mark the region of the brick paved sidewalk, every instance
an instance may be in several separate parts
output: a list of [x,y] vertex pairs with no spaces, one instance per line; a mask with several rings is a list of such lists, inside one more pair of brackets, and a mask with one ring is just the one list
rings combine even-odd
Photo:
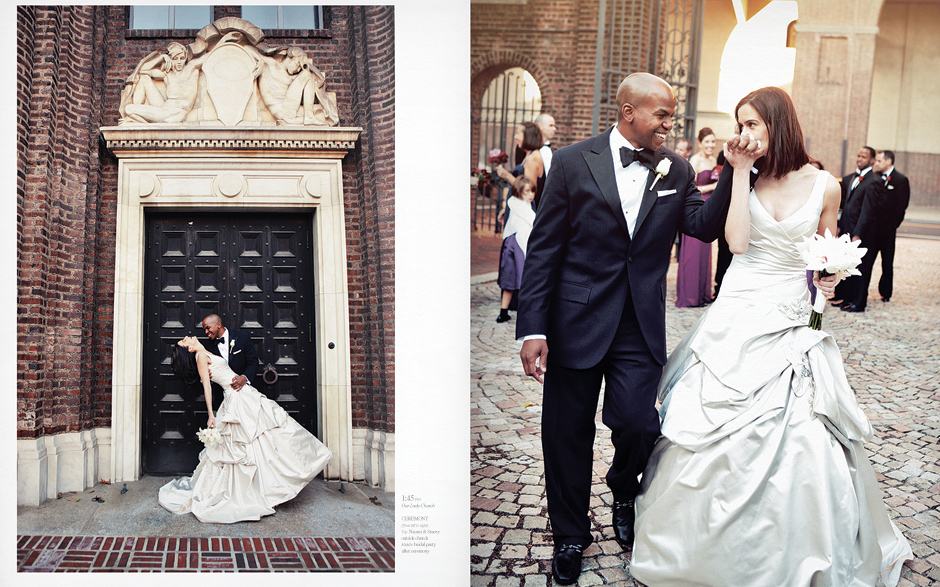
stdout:
[[[900,586],[940,585],[940,334],[940,241],[899,238],[895,263],[895,294],[890,303],[882,303],[875,289],[881,269],[876,265],[868,311],[855,315],[829,308],[824,316],[824,328],[834,336],[842,351],[847,376],[876,431],[876,440],[866,445],[892,518],[910,542],[916,558],[904,566]],[[521,345],[513,339],[515,320],[497,325],[499,290],[493,281],[471,287],[471,519],[471,584],[475,587],[530,587],[550,585],[551,537],[547,523],[539,432],[541,387],[523,376],[517,355]],[[591,515],[595,543],[586,551],[579,585],[640,585],[629,573],[630,553],[620,550],[609,529],[611,494],[602,480],[613,455],[608,432],[598,413]],[[675,309],[675,263],[670,268],[667,301],[667,347],[672,349],[706,309],[700,308]]]
[[17,572],[76,572],[80,571],[111,572],[216,571],[254,572],[259,571],[291,571],[370,572],[394,570],[394,540],[390,538],[227,538],[76,536],[19,536],[17,543]]
[[127,572],[202,571],[391,572],[395,570],[395,521],[394,494],[375,487],[314,479],[295,498],[276,507],[276,513],[258,520],[227,524],[202,523],[192,514],[174,515],[157,504],[158,490],[169,478],[145,475],[137,481],[118,484],[100,483],[87,490],[62,494],[60,499],[50,499],[37,507],[19,506],[17,513],[16,566],[17,572]]

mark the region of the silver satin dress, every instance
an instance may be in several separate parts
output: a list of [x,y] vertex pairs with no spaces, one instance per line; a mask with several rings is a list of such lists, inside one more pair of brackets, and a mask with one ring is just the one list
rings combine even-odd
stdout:
[[201,451],[198,464],[192,476],[173,480],[159,490],[159,505],[176,514],[193,513],[201,522],[228,523],[259,519],[274,512],[274,506],[294,498],[327,464],[332,456],[331,451],[285,412],[283,408],[250,385],[245,385],[237,392],[230,387],[235,374],[222,357],[206,353],[210,358],[211,380],[224,388],[224,399],[216,415],[216,426],[223,441]]
[[887,515],[875,475],[862,444],[874,434],[846,379],[840,352],[831,335],[806,327],[810,310],[805,268],[797,246],[817,230],[828,173],[820,171],[807,202],[793,215],[779,223],[763,208],[752,189],[750,196],[751,235],[747,254],[735,255],[723,281],[720,296],[669,357],[659,391],[663,429],[642,479],[631,570],[636,578],[649,586],[854,586],[897,585],[904,560],[913,558],[909,544]]

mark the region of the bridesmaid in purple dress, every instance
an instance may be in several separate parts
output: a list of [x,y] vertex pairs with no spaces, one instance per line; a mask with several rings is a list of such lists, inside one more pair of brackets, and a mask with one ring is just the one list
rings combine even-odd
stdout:
[[[712,264],[711,257],[712,245],[682,234],[678,262],[676,307],[700,307],[712,301]],[[714,154],[716,149],[716,138],[713,131],[707,127],[700,130],[698,137],[699,150],[689,160],[697,174],[696,183],[704,198],[708,198],[716,186],[720,167]]]

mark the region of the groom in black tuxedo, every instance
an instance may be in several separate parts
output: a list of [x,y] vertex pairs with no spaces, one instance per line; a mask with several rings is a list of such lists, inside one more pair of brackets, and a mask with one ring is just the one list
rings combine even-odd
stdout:
[[634,499],[640,489],[639,480],[661,429],[655,405],[657,388],[666,358],[665,327],[666,278],[673,238],[678,230],[710,243],[723,231],[730,198],[731,165],[722,175],[715,193],[705,203],[695,185],[695,174],[689,162],[662,146],[672,127],[677,101],[670,84],[648,73],[628,75],[617,90],[618,124],[600,135],[556,151],[529,242],[521,287],[516,335],[525,341],[520,354],[526,374],[543,383],[542,435],[548,508],[555,547],[553,575],[557,584],[575,583],[581,571],[581,552],[592,543],[589,507],[597,403],[602,380],[605,386],[603,421],[610,429],[616,454],[606,476],[614,501],[612,516],[615,537],[624,549],[633,545]]
[[203,319],[202,325],[211,342],[205,347],[211,352],[224,358],[232,369],[237,374],[232,383],[232,387],[238,392],[244,385],[254,380],[257,364],[257,352],[247,333],[226,329],[219,316],[213,314]]

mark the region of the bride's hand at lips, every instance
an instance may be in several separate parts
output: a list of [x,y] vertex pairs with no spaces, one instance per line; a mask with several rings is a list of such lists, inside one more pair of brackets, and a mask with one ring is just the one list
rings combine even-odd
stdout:
[[754,139],[750,133],[745,132],[740,135],[736,135],[724,144],[723,148],[726,161],[734,168],[744,167],[749,168],[759,159],[766,154],[766,148],[759,139]]

